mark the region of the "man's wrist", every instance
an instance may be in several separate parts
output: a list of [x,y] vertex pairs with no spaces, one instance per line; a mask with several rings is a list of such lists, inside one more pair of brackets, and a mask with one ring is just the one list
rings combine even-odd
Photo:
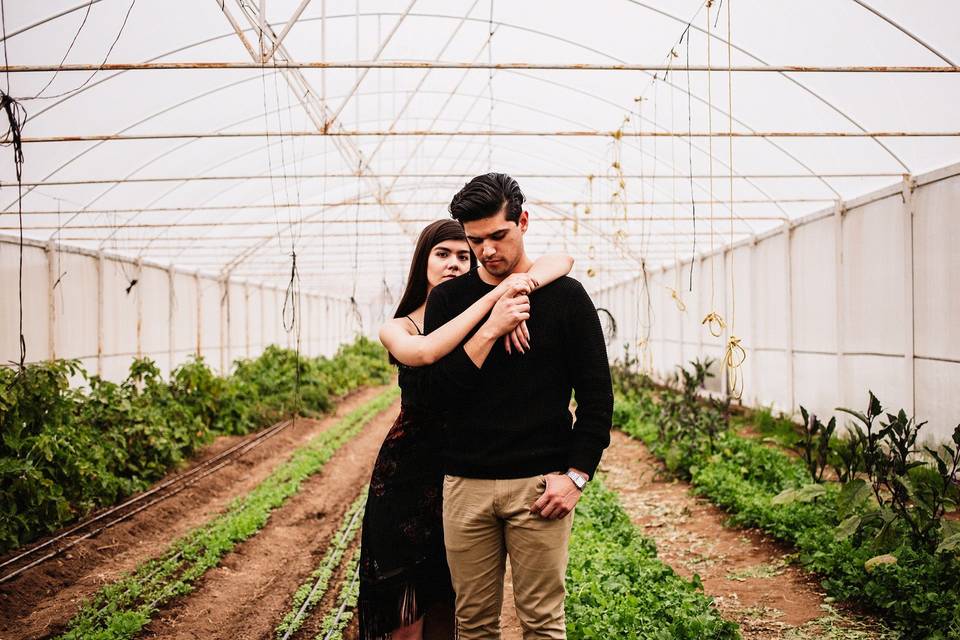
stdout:
[[566,477],[567,475],[578,489],[582,491],[589,479],[589,475],[572,467],[565,472]]

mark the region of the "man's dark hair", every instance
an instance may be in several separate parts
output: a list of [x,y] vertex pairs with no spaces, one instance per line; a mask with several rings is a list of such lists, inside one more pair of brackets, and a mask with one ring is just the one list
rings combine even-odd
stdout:
[[501,209],[505,209],[506,220],[518,223],[525,197],[515,179],[504,173],[488,173],[473,178],[453,197],[449,206],[449,212],[454,219],[462,223],[475,221],[496,215]]

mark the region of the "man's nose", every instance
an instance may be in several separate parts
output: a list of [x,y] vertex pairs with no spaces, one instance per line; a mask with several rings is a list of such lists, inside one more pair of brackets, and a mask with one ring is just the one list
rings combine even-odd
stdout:
[[486,257],[494,255],[495,251],[495,248],[491,245],[485,244],[483,248],[483,255]]

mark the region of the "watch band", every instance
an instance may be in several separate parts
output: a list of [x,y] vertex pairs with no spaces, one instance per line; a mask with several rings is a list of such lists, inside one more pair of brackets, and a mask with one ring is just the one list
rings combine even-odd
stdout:
[[572,480],[577,488],[582,491],[586,485],[587,481],[585,477],[569,469],[565,474],[567,476]]

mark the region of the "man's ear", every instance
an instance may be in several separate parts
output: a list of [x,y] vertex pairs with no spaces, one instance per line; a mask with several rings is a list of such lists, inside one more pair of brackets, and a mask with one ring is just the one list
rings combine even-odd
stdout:
[[527,211],[523,210],[520,215],[518,221],[518,225],[520,228],[521,233],[525,233],[527,230],[529,222],[529,215]]

